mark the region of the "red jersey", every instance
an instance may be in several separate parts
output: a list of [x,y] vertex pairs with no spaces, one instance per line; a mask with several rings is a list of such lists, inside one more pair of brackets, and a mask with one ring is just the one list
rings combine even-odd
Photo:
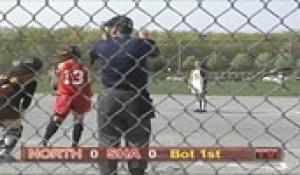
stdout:
[[57,88],[58,94],[71,96],[76,95],[91,97],[92,95],[90,78],[89,71],[81,64],[72,59],[69,59],[58,64],[57,70],[56,75],[57,73],[58,81]]

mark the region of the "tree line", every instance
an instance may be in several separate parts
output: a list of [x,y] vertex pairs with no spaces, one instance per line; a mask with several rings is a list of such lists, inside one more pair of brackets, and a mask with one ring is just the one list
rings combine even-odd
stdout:
[[[160,58],[149,60],[147,64],[149,71],[156,72],[167,70],[175,71],[186,72],[191,69],[195,60],[198,60],[207,65],[208,69],[215,72],[227,70],[238,71],[255,71],[263,69],[284,68],[294,69],[300,66],[300,44],[297,39],[297,35],[292,32],[286,32],[266,34],[254,33],[237,33],[233,34],[213,33],[200,34],[196,32],[186,31],[151,31],[150,36],[157,41],[161,51]],[[41,28],[20,28],[16,29],[8,28],[0,28],[0,38],[1,42],[0,49],[0,67],[2,70],[8,68],[12,60],[35,56],[41,57],[46,62],[46,67],[57,61],[58,57],[58,50],[65,44],[78,44],[83,52],[83,57],[88,64],[89,60],[88,52],[93,43],[100,39],[102,34],[100,30],[91,28],[73,27],[48,30]]]

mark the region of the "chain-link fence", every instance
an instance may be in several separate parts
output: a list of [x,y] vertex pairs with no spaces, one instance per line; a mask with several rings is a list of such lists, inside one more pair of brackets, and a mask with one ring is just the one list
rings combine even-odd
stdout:
[[[13,157],[19,158],[21,145],[36,146],[40,144],[52,114],[55,96],[50,83],[51,71],[61,60],[61,46],[72,44],[78,46],[82,52],[82,63],[91,71],[93,88],[92,110],[86,114],[84,121],[84,129],[79,146],[97,146],[100,128],[96,121],[99,116],[98,94],[105,91],[100,79],[107,65],[99,64],[90,65],[90,52],[96,42],[101,39],[106,32],[100,29],[103,23],[114,16],[120,14],[130,17],[134,23],[134,31],[131,40],[138,40],[140,31],[144,31],[146,40],[156,41],[160,54],[148,59],[146,65],[141,71],[149,75],[147,87],[153,99],[156,117],[151,119],[152,127],[149,146],[261,146],[282,147],[284,155],[283,160],[278,162],[261,161],[257,162],[209,162],[204,161],[184,162],[150,162],[146,171],[149,174],[299,174],[300,147],[299,116],[300,112],[299,101],[300,84],[299,80],[300,52],[299,34],[300,2],[296,0],[181,0],[138,0],[126,1],[104,0],[100,1],[92,0],[46,0],[42,1],[30,0],[2,0],[0,4],[0,64],[3,76],[14,70],[10,63],[34,57],[42,58],[44,70],[34,73],[38,84],[37,93],[33,96],[31,106],[25,111],[14,108],[22,117],[23,132],[20,140],[12,153]],[[39,162],[9,162],[4,159],[0,164],[1,174],[99,174],[99,168],[97,163]],[[70,115],[49,142],[50,146],[71,146],[74,124]],[[195,62],[203,68],[202,91],[197,96],[189,92],[195,90],[190,73],[194,68]],[[122,162],[118,167],[119,174],[128,174],[127,162]],[[141,66],[138,60],[129,72],[117,73],[124,79],[137,66]],[[11,104],[17,94],[12,94],[2,106]],[[1,81],[1,91],[14,82],[10,80],[6,84]],[[18,93],[25,89],[28,84],[19,83]],[[114,41],[124,49],[128,43],[121,44]],[[3,134],[7,133],[9,127],[4,127]],[[134,86],[137,94],[142,90]],[[1,112],[0,116],[6,116],[5,112]]]

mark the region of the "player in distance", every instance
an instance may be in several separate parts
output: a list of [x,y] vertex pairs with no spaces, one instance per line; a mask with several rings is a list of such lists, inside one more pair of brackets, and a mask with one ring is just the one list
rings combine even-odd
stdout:
[[196,103],[196,109],[193,111],[196,112],[207,112],[206,108],[207,104],[206,96],[207,90],[206,92],[207,86],[207,72],[204,65],[198,61],[195,61],[195,68],[191,71],[189,79],[189,82],[188,80],[191,89],[191,93],[194,94],[197,100]]
[[0,75],[0,124],[3,128],[4,132],[3,137],[0,141],[0,158],[6,160],[12,160],[14,159],[11,153],[16,145],[22,134],[23,126],[21,121],[25,110],[30,106],[32,99],[37,87],[37,82],[35,78],[36,73],[42,69],[42,61],[38,58],[30,58],[19,61],[15,61],[12,66],[9,72],[5,74]]
[[44,136],[42,142],[43,146],[47,146],[49,140],[57,131],[59,127],[70,112],[74,115],[74,121],[72,143],[72,147],[77,147],[79,143],[83,129],[83,121],[86,113],[90,110],[91,106],[91,100],[92,94],[90,77],[88,69],[82,64],[81,59],[81,52],[79,48],[74,45],[63,47],[61,55],[61,62],[59,62],[57,67],[55,71],[57,82],[53,82],[53,86],[56,91],[56,98],[54,104],[54,113],[49,124],[48,125]]

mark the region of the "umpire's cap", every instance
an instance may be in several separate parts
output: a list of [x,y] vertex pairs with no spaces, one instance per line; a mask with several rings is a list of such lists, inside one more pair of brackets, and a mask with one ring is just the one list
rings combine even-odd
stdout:
[[13,62],[12,69],[17,70],[29,70],[37,72],[38,71],[42,69],[43,65],[42,61],[38,58],[36,57],[32,57],[34,58],[27,58],[22,60],[16,61]]
[[121,32],[126,33],[132,33],[133,29],[133,22],[131,18],[130,20],[130,18],[123,15],[118,15],[103,23],[103,27],[117,27]]
[[78,59],[81,58],[81,52],[78,46],[74,45],[70,45],[68,46],[64,46],[62,49],[61,55],[64,56],[70,56],[74,59]]

